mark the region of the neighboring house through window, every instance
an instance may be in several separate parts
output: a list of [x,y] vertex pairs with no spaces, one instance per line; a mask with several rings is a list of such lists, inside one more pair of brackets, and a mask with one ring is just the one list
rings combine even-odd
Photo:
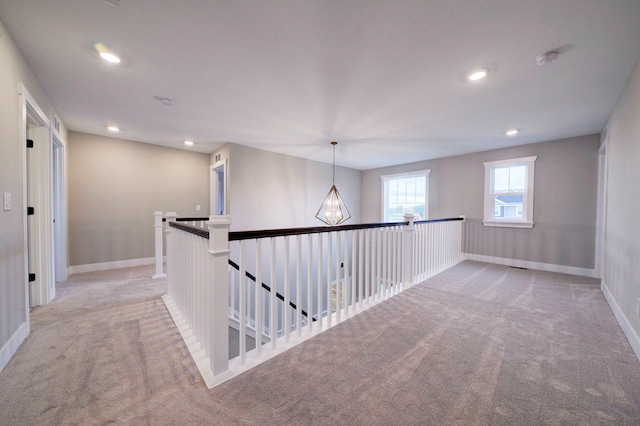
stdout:
[[382,220],[385,222],[396,222],[404,220],[404,215],[408,213],[413,214],[416,220],[423,220],[428,218],[428,200],[429,174],[430,170],[423,170],[423,171],[381,176],[382,180]]
[[534,181],[534,164],[537,156],[489,162],[485,162],[485,187],[484,226],[500,226],[509,227],[532,228],[534,224],[533,219]]

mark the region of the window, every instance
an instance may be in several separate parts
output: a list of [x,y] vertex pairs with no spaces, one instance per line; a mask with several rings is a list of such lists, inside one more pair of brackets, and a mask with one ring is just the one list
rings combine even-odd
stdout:
[[429,170],[424,171],[382,176],[382,190],[383,194],[382,201],[382,217],[384,222],[395,222],[404,220],[404,215],[408,213],[413,214],[416,220],[423,220],[428,218],[428,184]]
[[533,221],[534,163],[537,156],[498,161],[485,162],[485,189],[484,226],[496,226],[530,228],[534,225]]

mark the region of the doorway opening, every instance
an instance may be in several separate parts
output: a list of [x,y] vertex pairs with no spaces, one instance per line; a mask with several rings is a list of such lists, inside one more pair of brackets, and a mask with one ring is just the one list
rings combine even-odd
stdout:
[[219,161],[210,167],[210,186],[211,190],[210,203],[210,215],[223,215],[227,214],[226,191],[226,161]]

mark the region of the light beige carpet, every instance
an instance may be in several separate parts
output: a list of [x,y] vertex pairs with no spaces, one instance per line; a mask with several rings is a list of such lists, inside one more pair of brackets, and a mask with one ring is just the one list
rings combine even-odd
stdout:
[[213,390],[206,389],[160,298],[167,286],[163,280],[151,280],[152,268],[138,268],[75,276],[59,287],[55,303],[32,311],[32,333],[0,375],[0,425],[43,424],[362,424],[481,425],[594,424],[640,425],[640,366],[599,290],[598,280],[533,271],[526,271],[467,261],[349,320]]

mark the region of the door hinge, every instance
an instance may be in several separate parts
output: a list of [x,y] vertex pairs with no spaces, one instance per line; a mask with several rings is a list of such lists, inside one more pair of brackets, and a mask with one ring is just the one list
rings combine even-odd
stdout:
[[29,282],[32,282],[36,280],[36,274],[34,273],[29,273],[28,278]]
[[28,216],[36,214],[35,213],[35,208],[33,207],[27,207],[27,214]]
[[26,144],[27,148],[33,148],[34,146],[34,141],[30,139],[28,139],[26,140],[27,146]]

